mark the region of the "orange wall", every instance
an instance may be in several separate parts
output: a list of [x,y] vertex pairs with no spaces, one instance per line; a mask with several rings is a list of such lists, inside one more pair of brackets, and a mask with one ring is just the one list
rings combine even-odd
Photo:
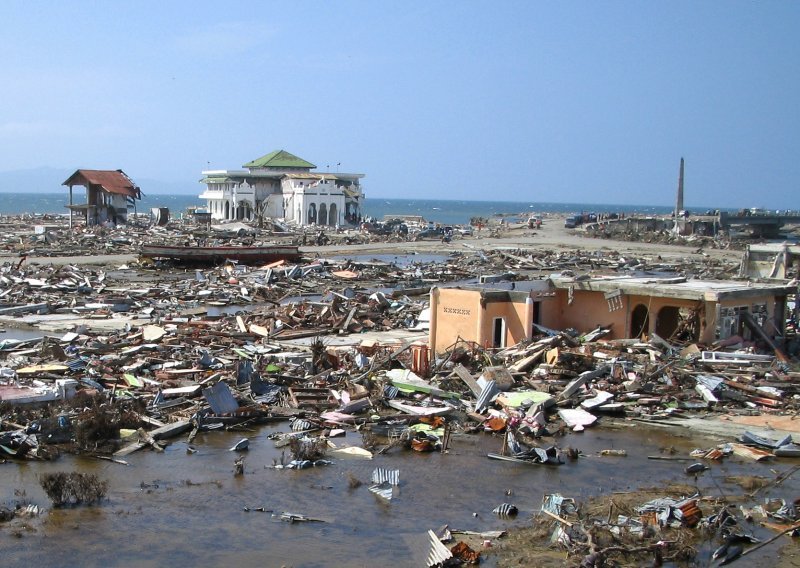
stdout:
[[[610,339],[628,338],[632,332],[630,328],[630,320],[633,309],[641,303],[650,309],[648,336],[653,334],[656,328],[658,313],[664,306],[672,306],[680,308],[695,308],[698,301],[644,296],[622,296],[623,309],[610,312],[606,301],[602,292],[575,290],[573,304],[568,304],[568,290],[558,289],[554,299],[547,299],[541,303],[540,318],[542,325],[556,329],[573,328],[582,333],[592,330],[599,324],[605,326],[612,325]],[[716,302],[708,301],[705,305],[705,315],[701,312],[701,323],[700,342],[709,343],[715,341],[716,317]],[[766,303],[770,318],[774,318],[774,299],[771,295],[758,298],[737,299],[722,301],[721,306],[752,306],[753,304]]]
[[481,307],[479,302],[480,296],[478,291],[441,288],[437,288],[432,291],[431,306],[431,345],[433,353],[441,352],[452,346],[459,338],[470,341],[477,341],[478,322],[480,315]]
[[512,346],[528,336],[525,324],[527,315],[527,306],[524,302],[494,301],[486,302],[485,308],[480,305],[480,291],[445,288],[433,290],[431,305],[432,310],[430,343],[434,352],[441,352],[451,347],[459,339],[475,342],[482,346],[492,346],[494,318],[504,317],[506,326],[505,346]]
[[481,327],[481,332],[479,338],[480,344],[485,347],[491,347],[493,339],[493,331],[494,319],[500,317],[504,318],[505,322],[506,330],[504,346],[511,346],[528,337],[525,327],[527,308],[527,304],[520,302],[501,301],[503,302],[487,302]]
[[[480,292],[476,290],[446,289],[435,289],[436,298],[432,297],[431,345],[434,353],[448,349],[459,339],[476,342],[483,346],[491,346],[492,342],[494,317],[504,317],[506,325],[506,346],[514,345],[527,337],[528,306],[524,302],[490,301],[483,308],[480,304]],[[642,296],[622,296],[622,308],[610,312],[603,293],[598,291],[575,290],[572,304],[568,304],[568,290],[558,289],[555,296],[539,299],[539,322],[544,326],[559,330],[573,328],[582,333],[595,329],[598,325],[611,328],[610,339],[630,338],[630,321],[632,312],[637,305],[642,304],[649,308],[649,321],[648,336],[655,332],[659,312],[663,307],[696,308],[698,301]],[[701,315],[700,343],[712,343],[715,339],[716,317],[716,301],[707,301]],[[749,306],[766,303],[770,319],[774,320],[775,300],[770,295],[757,298],[735,299],[722,302],[722,306]]]
[[590,331],[600,325],[606,327],[611,325],[612,338],[618,338],[625,337],[627,309],[625,296],[623,296],[623,308],[610,313],[606,300],[601,292],[575,290],[572,305],[568,304],[568,290],[558,289],[555,297],[542,301],[540,311],[540,320],[542,325],[559,330],[573,328],[581,333]]

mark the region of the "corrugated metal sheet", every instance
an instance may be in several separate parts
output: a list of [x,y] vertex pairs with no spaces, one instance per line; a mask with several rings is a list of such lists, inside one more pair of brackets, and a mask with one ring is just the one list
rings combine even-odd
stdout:
[[384,483],[373,485],[369,487],[369,491],[374,493],[379,496],[387,500],[392,500],[394,490],[391,484],[385,481]]
[[395,486],[399,485],[399,480],[400,470],[390,470],[383,468],[376,468],[372,474],[372,482],[375,484],[381,484],[387,482],[391,485]]
[[428,535],[430,543],[429,553],[427,559],[427,566],[431,567],[444,564],[453,557],[451,551],[445,546],[441,542],[434,532],[428,529]]
[[733,453],[741,457],[744,457],[752,459],[756,461],[761,461],[769,458],[776,457],[771,452],[750,447],[737,443],[732,443],[729,445],[733,448]]
[[565,498],[560,494],[555,494],[549,494],[544,496],[541,509],[560,516],[576,512],[577,507],[573,498]]
[[84,369],[87,365],[87,361],[81,357],[74,359],[70,360],[66,363],[70,370],[74,371],[78,371]]
[[304,419],[297,418],[291,421],[291,429],[296,432],[309,431],[307,430],[317,429],[317,426],[313,423],[309,421]]
[[203,390],[203,394],[211,407],[212,410],[216,415],[234,413],[239,407],[239,406],[226,383],[220,381],[211,387]]
[[93,170],[79,169],[62,184],[66,186],[82,185],[87,187],[92,186],[100,186],[106,193],[125,195],[131,197],[140,198],[140,190],[122,170]]
[[491,512],[502,517],[507,517],[514,516],[518,514],[518,509],[515,505],[507,503],[503,503],[497,507]]
[[487,382],[476,402],[475,410],[478,412],[482,412],[485,407],[501,392],[496,386],[496,384],[494,380]]

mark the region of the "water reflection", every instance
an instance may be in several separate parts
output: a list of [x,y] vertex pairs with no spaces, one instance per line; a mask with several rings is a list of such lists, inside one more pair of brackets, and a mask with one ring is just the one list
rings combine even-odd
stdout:
[[[129,466],[67,455],[54,462],[0,464],[2,502],[14,502],[16,489],[36,504],[48,505],[36,478],[43,472],[73,470],[96,473],[110,481],[109,500],[99,507],[58,510],[43,517],[35,531],[26,531],[21,539],[0,538],[7,565],[62,566],[66,564],[160,566],[171,564],[262,566],[421,566],[428,551],[424,531],[447,524],[454,528],[482,531],[523,525],[540,506],[543,494],[558,492],[578,499],[597,494],[663,485],[671,481],[695,484],[682,473],[686,463],[646,459],[669,446],[684,455],[699,445],[713,445],[716,441],[689,440],[648,428],[594,429],[560,439],[559,444],[579,448],[586,457],[562,466],[531,467],[486,459],[486,453],[499,451],[502,438],[490,435],[455,435],[449,454],[421,454],[396,450],[371,460],[336,459],[334,465],[301,471],[272,469],[282,453],[267,436],[277,428],[273,425],[244,432],[212,432],[198,435],[193,444],[198,453],[188,454],[184,441],[174,441],[162,455],[146,450],[127,456]],[[697,488],[705,494],[741,494],[742,490],[724,483],[725,475],[756,473],[772,477],[769,464],[746,462],[732,456],[697,479]],[[374,467],[400,468],[401,490],[389,504],[366,490]],[[251,439],[243,478],[233,477],[234,453],[227,450],[244,435]],[[324,519],[324,523],[284,523],[267,513],[243,511],[244,507],[299,513]],[[502,502],[511,502],[521,509],[516,519],[500,519],[490,511]],[[792,478],[773,492],[792,498],[798,487]],[[600,450],[613,448],[626,449],[629,457],[599,457]],[[349,431],[346,437],[333,440],[338,445],[359,445],[360,436]],[[352,490],[348,481],[351,474],[365,484]]]

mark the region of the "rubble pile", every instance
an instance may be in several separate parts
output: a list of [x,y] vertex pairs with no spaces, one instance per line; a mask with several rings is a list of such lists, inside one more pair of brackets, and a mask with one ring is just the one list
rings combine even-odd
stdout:
[[[235,430],[269,422],[282,423],[291,431],[274,436],[275,446],[289,448],[291,459],[272,464],[276,470],[334,466],[340,456],[367,458],[401,452],[447,452],[454,435],[496,435],[499,447],[487,459],[536,467],[555,466],[587,458],[571,445],[572,434],[605,422],[646,423],[668,428],[724,416],[794,416],[800,406],[797,363],[775,348],[758,354],[754,345],[730,340],[707,345],[684,341],[692,332],[665,338],[606,340],[610,330],[601,327],[583,332],[539,328],[531,339],[503,349],[491,349],[463,339],[433,357],[426,342],[430,311],[425,294],[437,283],[471,281],[477,273],[500,273],[514,281],[539,271],[615,273],[629,271],[695,272],[707,277],[730,278],[737,268],[721,262],[664,262],[658,257],[626,258],[616,251],[533,252],[516,249],[453,255],[447,261],[403,266],[375,261],[327,260],[248,267],[228,263],[215,269],[161,272],[157,266],[108,270],[8,263],[0,267],[0,320],[62,335],[0,341],[0,458],[50,461],[64,451],[92,455],[126,464],[124,457],[146,448],[161,452],[171,439],[185,434],[189,452],[199,431]],[[602,521],[576,515],[563,497],[541,508],[559,526],[552,538],[589,566],[601,565],[615,554],[644,554],[671,560],[691,558],[691,543],[660,531],[718,524],[724,507],[704,514],[696,496],[686,494]],[[773,440],[750,433],[737,440],[696,451],[686,474],[697,475],[733,455],[757,461],[789,459],[800,455],[791,437]],[[396,499],[399,471],[377,469],[369,490],[385,501]],[[481,555],[462,541],[449,550],[435,534],[431,565],[443,563],[455,554],[475,560]],[[243,438],[232,447],[236,475],[242,475],[249,439]],[[622,533],[653,537],[633,550],[612,543]],[[335,439],[346,431],[360,434],[361,444],[339,445]],[[495,514],[509,516],[517,507],[504,502]],[[319,520],[303,515],[285,513],[291,522]],[[599,455],[625,458],[625,450],[613,449]]]
[[91,226],[77,225],[71,228],[67,217],[55,215],[24,215],[22,216],[3,216],[0,222],[4,229],[0,249],[8,254],[49,257],[66,256],[84,256],[106,254],[137,254],[141,244],[151,238],[151,229],[146,222],[133,222],[118,227],[97,225]]
[[[62,443],[68,431],[77,449],[99,451],[123,429],[133,430],[183,421],[202,427],[221,415],[230,415],[231,422],[246,408],[247,421],[296,416],[317,427],[361,424],[374,434],[389,438],[405,435],[406,446],[426,450],[446,447],[442,438],[448,427],[471,431],[508,432],[506,443],[512,457],[552,463],[563,461],[566,449],[556,447],[554,436],[591,426],[604,416],[674,425],[689,417],[704,418],[721,414],[795,413],[800,399],[796,373],[772,355],[705,350],[694,344],[681,348],[655,336],[649,342],[626,340],[602,341],[603,328],[580,336],[562,332],[498,351],[460,343],[428,367],[422,343],[384,345],[369,339],[346,347],[325,346],[324,332],[360,330],[403,311],[420,313],[421,303],[393,305],[383,295],[352,301],[336,293],[337,301],[310,311],[307,301],[266,311],[211,318],[163,317],[160,322],[133,326],[106,334],[69,332],[62,337],[3,343],[2,398],[13,406],[3,425],[27,423],[4,434],[5,447],[20,449],[11,454],[35,455],[43,443]],[[67,401],[77,396],[81,403],[73,408],[58,405],[38,417],[19,414],[24,403]],[[287,347],[285,340],[313,336],[306,345]],[[213,408],[218,395],[228,404]],[[794,446],[781,449],[789,456]]]
[[727,234],[720,234],[716,236],[693,235],[682,235],[668,229],[660,230],[640,230],[610,231],[599,228],[585,233],[588,237],[604,239],[610,239],[629,242],[639,242],[654,243],[666,245],[697,246],[710,249],[734,249],[743,250],[749,240],[732,238]]
[[[160,224],[148,214],[129,214],[127,224],[85,225],[82,220],[75,220],[71,227],[67,216],[46,214],[6,215],[0,216],[0,225],[3,229],[3,236],[0,240],[0,253],[41,257],[88,256],[108,254],[138,254],[143,244],[195,246],[259,246],[267,244],[280,244],[304,246],[373,244],[380,243],[407,242],[421,239],[418,233],[383,231],[367,225],[356,228],[343,228],[321,227],[315,229],[284,224],[267,220],[258,225],[239,222],[227,222],[220,224],[201,223],[191,216],[183,216]],[[453,233],[452,238],[463,238],[462,233]]]
[[[0,266],[1,321],[8,325],[34,325],[49,329],[71,329],[87,318],[97,327],[99,320],[107,320],[107,328],[118,329],[141,321],[180,320],[228,306],[248,306],[257,320],[249,331],[263,335],[274,333],[286,338],[292,335],[314,335],[334,332],[390,329],[398,326],[413,327],[422,308],[420,303],[408,297],[427,293],[432,283],[462,277],[464,272],[448,263],[400,268],[391,263],[342,261],[317,261],[301,265],[279,261],[266,266],[254,268],[229,264],[210,270],[182,271],[165,274],[153,269],[132,270],[128,267],[110,271],[67,265],[60,266],[16,263]],[[378,282],[396,287],[393,293],[376,292]]]
[[[587,274],[652,273],[669,273],[691,275],[697,278],[703,278],[724,280],[736,277],[740,263],[717,258],[705,258],[695,259],[687,257],[679,259],[664,260],[660,255],[625,255],[613,250],[586,251],[580,250],[561,251],[535,250],[505,250],[499,249],[487,254],[498,268],[502,266],[519,271],[555,271]],[[703,250],[698,250],[699,255]]]

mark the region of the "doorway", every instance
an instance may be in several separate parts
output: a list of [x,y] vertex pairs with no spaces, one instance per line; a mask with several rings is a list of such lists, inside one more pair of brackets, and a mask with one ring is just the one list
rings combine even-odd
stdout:
[[638,304],[633,310],[631,315],[630,330],[631,338],[639,338],[649,333],[649,309],[643,304]]
[[504,348],[505,346],[506,327],[504,319],[505,318],[499,317],[493,320],[492,348]]

